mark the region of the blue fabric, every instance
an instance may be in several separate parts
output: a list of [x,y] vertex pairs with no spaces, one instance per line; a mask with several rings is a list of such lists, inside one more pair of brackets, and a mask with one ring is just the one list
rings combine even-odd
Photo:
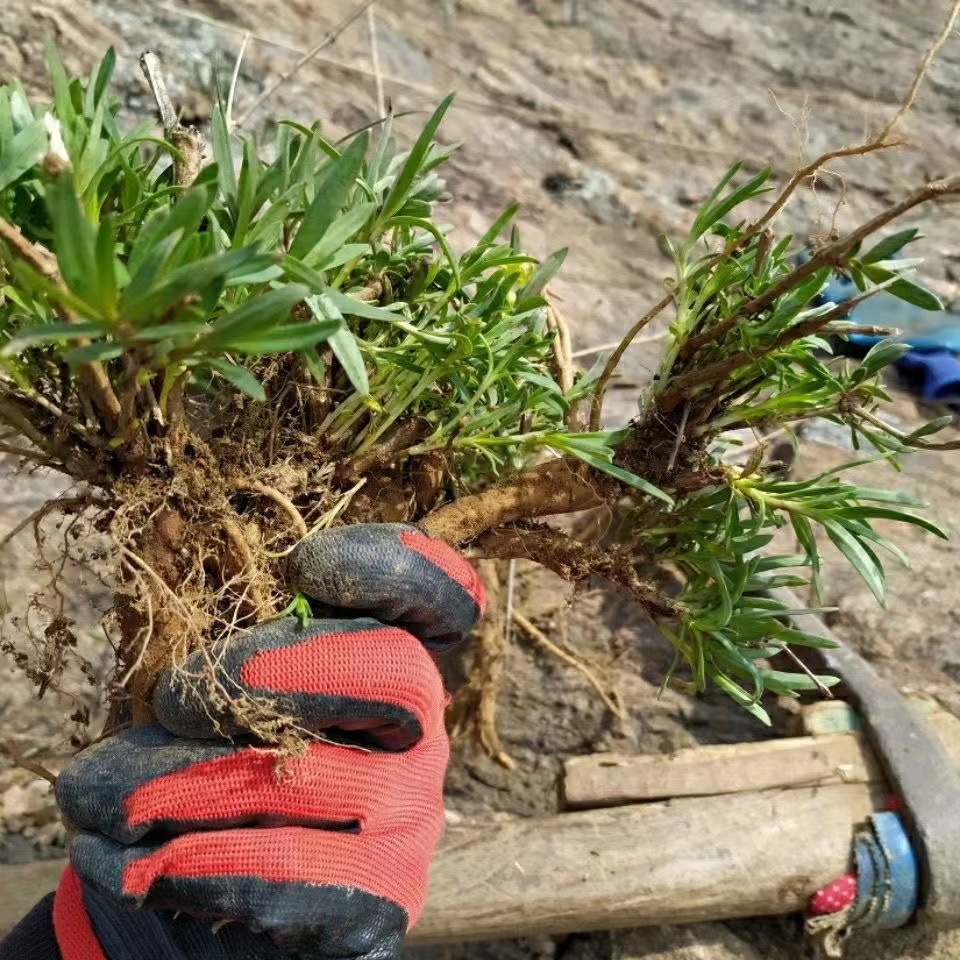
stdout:
[[[902,332],[901,340],[919,351],[946,351],[960,353],[960,314],[949,311],[928,311],[900,299],[889,292],[882,291],[852,309],[848,319],[861,325],[896,328]],[[814,301],[818,304],[829,302],[841,304],[860,293],[853,281],[835,274]],[[881,337],[850,333],[850,341],[866,347],[880,341]]]
[[898,371],[906,377],[917,394],[926,402],[937,402],[954,403],[960,402],[960,359],[954,353],[944,350],[926,353],[915,349],[903,356],[896,364]]
[[[855,307],[848,316],[849,321],[860,325],[893,328],[902,331],[898,339],[914,348],[896,363],[897,370],[906,378],[909,388],[927,402],[960,402],[960,314],[949,311],[926,311],[883,291]],[[814,301],[818,304],[829,302],[842,304],[859,293],[851,279],[835,274]],[[848,336],[850,343],[866,349],[879,342],[881,337],[851,332]]]
[[238,923],[216,925],[211,921],[149,909],[133,910],[121,905],[112,897],[84,885],[84,901],[91,923],[105,953],[109,960],[226,960],[289,960],[293,955],[276,946],[264,935],[256,934]]
[[54,894],[50,893],[39,902],[34,908],[0,943],[0,960],[62,960],[61,954],[57,945],[52,920],[52,909]]

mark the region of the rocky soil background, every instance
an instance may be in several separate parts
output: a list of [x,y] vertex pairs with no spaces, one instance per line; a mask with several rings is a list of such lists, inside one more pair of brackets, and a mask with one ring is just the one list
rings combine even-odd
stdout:
[[[730,162],[771,163],[781,177],[825,148],[856,142],[893,113],[946,12],[944,0],[704,0],[699,5],[630,0],[380,0],[375,7],[379,56],[385,92],[398,112],[428,109],[451,89],[459,95],[441,135],[464,144],[449,166],[455,244],[477,238],[507,202],[521,200],[525,243],[540,255],[570,245],[568,263],[554,287],[585,365],[657,299],[669,267],[659,237],[684,231],[695,208]],[[460,747],[447,784],[451,817],[531,816],[556,809],[556,775],[561,757],[606,748],[656,753],[694,744],[752,739],[769,735],[719,697],[656,696],[670,653],[620,597],[600,590],[584,592],[570,605],[559,581],[521,569],[516,600],[529,618],[586,657],[618,688],[630,716],[625,724],[612,718],[578,672],[513,636],[500,701],[500,732],[517,768],[509,773],[466,743]],[[136,70],[136,54],[152,48],[164,57],[174,97],[197,123],[209,116],[216,73],[227,79],[245,34],[250,38],[239,72],[238,114],[354,7],[340,0],[72,0],[6,1],[0,21],[0,80],[19,75],[35,90],[43,89],[43,43],[54,36],[71,66],[87,68],[112,43],[120,55],[120,81],[127,115],[136,121],[152,115],[152,102]],[[960,588],[955,574],[960,541],[936,542],[911,528],[897,533],[914,562],[911,570],[891,569],[889,610],[881,611],[855,576],[832,555],[827,575],[834,629],[897,685],[928,693],[960,716]],[[823,233],[862,220],[926,179],[960,171],[960,43],[958,36],[944,51],[904,128],[909,146],[846,163],[802,193],[787,222],[798,233]],[[108,602],[93,544],[89,566],[72,570],[62,599],[65,615],[76,620],[79,644],[61,695],[50,690],[41,702],[20,671],[0,666],[0,730],[21,752],[56,771],[85,735],[69,717],[93,707],[88,678],[105,676],[111,657],[98,617]],[[431,957],[710,960],[804,957],[798,920],[790,918],[547,941],[521,941],[431,952]],[[280,116],[324,123],[331,138],[374,120],[378,112],[366,20],[362,17],[278,92],[251,122]],[[0,863],[62,855],[63,838],[45,784],[0,763]],[[930,503],[930,514],[954,533],[960,525],[958,460],[926,453],[909,460],[902,475],[878,466],[865,467],[863,480],[909,490]],[[26,598],[46,576],[34,563],[34,531],[27,526],[0,555],[0,604],[5,614],[0,637],[28,653]],[[919,212],[927,274],[948,301],[960,296],[960,247],[956,204]],[[0,538],[65,485],[40,471],[23,475],[0,460]],[[655,342],[631,349],[606,413],[610,424],[628,420],[657,360]],[[854,949],[855,957],[960,956],[960,936],[926,940],[908,934]],[[803,476],[851,455],[834,432],[815,425],[804,441],[794,470]],[[893,414],[908,425],[931,415],[900,394]],[[44,524],[40,535],[52,558],[66,529]]]

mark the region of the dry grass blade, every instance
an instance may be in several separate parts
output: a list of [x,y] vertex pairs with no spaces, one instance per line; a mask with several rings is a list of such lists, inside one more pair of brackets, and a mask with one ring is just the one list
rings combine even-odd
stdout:
[[364,0],[327,33],[320,42],[302,55],[290,69],[268,86],[236,122],[236,129],[244,128],[264,103],[269,99],[321,51],[333,45],[342,33],[364,14],[373,4],[375,0]]
[[375,4],[371,4],[367,9],[368,32],[371,57],[372,71],[374,75],[377,107],[377,117],[385,117],[387,110],[380,61],[376,22]]

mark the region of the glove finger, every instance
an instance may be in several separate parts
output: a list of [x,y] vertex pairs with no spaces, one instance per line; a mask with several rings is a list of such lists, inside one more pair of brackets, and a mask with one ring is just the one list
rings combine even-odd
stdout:
[[183,737],[206,738],[229,736],[245,729],[243,712],[252,704],[267,717],[285,716],[296,726],[311,733],[351,731],[351,740],[390,750],[404,749],[441,729],[445,695],[437,667],[418,640],[405,631],[368,619],[308,620],[302,628],[296,617],[271,621],[237,633],[210,650],[193,652],[179,669],[167,669],[158,682],[152,699],[157,718],[171,731]]
[[211,920],[152,910],[133,910],[89,884],[81,884],[74,874],[79,897],[93,928],[93,933],[107,958],[142,958],[152,960],[235,960],[291,960],[290,955],[264,934],[256,934],[240,923],[219,924]]
[[[59,808],[72,827],[98,831],[123,843],[135,842],[155,826],[164,826],[165,817],[141,816],[132,800],[147,784],[164,782],[165,778],[191,766],[208,764],[230,758],[235,751],[229,744],[177,739],[158,723],[130,729],[92,745],[75,757],[58,776],[55,791]],[[175,819],[174,808],[190,799],[178,795],[169,799],[169,819]]]
[[86,749],[61,773],[55,790],[63,813],[76,829],[95,832],[125,845],[190,832],[231,828],[295,826],[356,833],[362,825],[399,833],[439,812],[442,806],[442,783],[448,752],[447,740],[441,736],[407,753],[372,753],[326,743],[312,743],[301,756],[283,756],[279,751],[253,747],[230,748],[211,743],[178,739],[158,725],[130,730]]
[[396,624],[410,631],[433,649],[441,649],[461,639],[473,627],[484,611],[485,595],[481,581],[471,564],[454,548],[409,524],[357,524],[317,533],[301,541],[289,557],[289,581],[294,589],[335,610],[361,610],[386,623]]
[[[158,846],[123,846],[96,834],[76,834],[71,849],[71,865],[84,883],[128,907],[168,910],[238,921],[306,957],[381,958],[397,956],[411,914],[391,895],[393,885],[373,875],[383,859],[360,850],[360,837],[298,828],[275,828],[188,834]],[[425,876],[415,878],[417,885],[425,885]]]

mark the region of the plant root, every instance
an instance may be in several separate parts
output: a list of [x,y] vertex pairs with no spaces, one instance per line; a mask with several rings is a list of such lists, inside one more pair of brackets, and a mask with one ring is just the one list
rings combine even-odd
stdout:
[[515,610],[512,613],[512,620],[533,642],[564,663],[579,671],[597,693],[609,711],[620,720],[625,722],[628,718],[618,693],[611,684],[604,684],[581,656],[567,651],[553,642],[523,614]]
[[448,713],[448,727],[451,737],[459,738],[472,733],[489,757],[508,770],[515,769],[516,764],[503,747],[498,734],[496,721],[498,692],[502,683],[507,647],[507,636],[502,597],[502,564],[489,560],[478,562],[478,570],[486,588],[488,600],[488,613],[478,629],[472,645],[473,660],[467,682],[459,692]]

